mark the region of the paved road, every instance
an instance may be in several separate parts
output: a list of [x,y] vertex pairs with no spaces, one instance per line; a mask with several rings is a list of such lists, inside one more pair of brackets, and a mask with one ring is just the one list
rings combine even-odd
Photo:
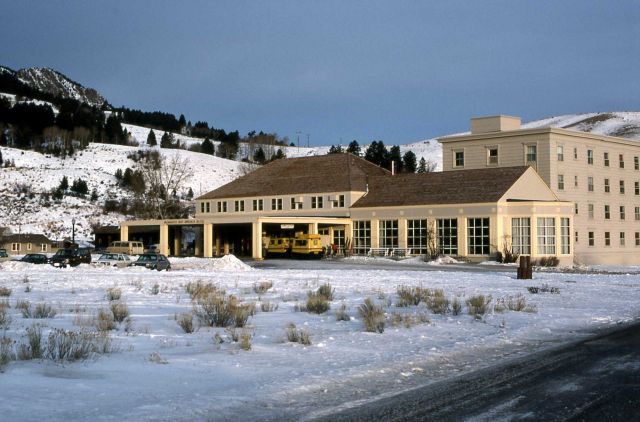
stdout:
[[324,421],[388,421],[399,420],[457,421],[461,420],[486,421],[640,421],[640,324],[616,329],[589,339],[532,354],[506,363],[481,370],[452,379],[417,388],[407,393],[385,398],[318,418]]

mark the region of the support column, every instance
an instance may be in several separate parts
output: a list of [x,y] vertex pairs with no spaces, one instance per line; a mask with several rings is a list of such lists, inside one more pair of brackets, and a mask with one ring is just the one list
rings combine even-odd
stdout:
[[259,260],[263,259],[262,252],[263,252],[262,237],[262,222],[258,220],[257,222],[252,222],[252,258]]
[[[127,225],[124,225],[120,226],[120,240],[123,241],[128,241],[129,232],[129,228]],[[109,246],[111,245],[106,245]]]
[[401,218],[403,219],[398,219],[398,248],[402,249],[406,249],[408,247],[407,244],[407,222],[406,218]]
[[205,223],[203,226],[203,256],[210,259],[213,255],[213,242],[212,238],[213,234],[213,224],[209,223]]
[[204,247],[203,240],[203,232],[204,226],[203,224],[202,228],[196,228],[195,231],[194,255],[198,257],[202,257],[204,256],[203,251]]
[[181,248],[181,230],[179,227],[175,227],[177,228],[174,228],[174,242],[173,254],[174,256],[178,256],[180,252]]
[[160,253],[165,255],[165,256],[169,255],[169,237],[168,228],[169,228],[167,224],[161,224],[160,227],[160,237],[159,241],[160,245]]
[[531,230],[530,236],[531,250],[531,255],[532,259],[538,256],[538,252],[537,231],[537,218],[534,213],[533,215],[532,213],[531,220],[531,226],[530,230]]
[[318,232],[318,223],[310,223],[308,226],[308,234],[317,234]]
[[457,235],[458,245],[458,254],[461,256],[468,256],[467,239],[467,219],[463,217],[458,217],[457,221],[458,223],[458,231]]
[[376,219],[371,219],[371,248],[378,248],[380,247],[379,234],[379,221],[376,217]]
[[349,253],[350,252],[350,248],[352,249],[354,245],[353,244],[353,226],[352,222],[351,222],[344,224],[345,238],[345,255]]

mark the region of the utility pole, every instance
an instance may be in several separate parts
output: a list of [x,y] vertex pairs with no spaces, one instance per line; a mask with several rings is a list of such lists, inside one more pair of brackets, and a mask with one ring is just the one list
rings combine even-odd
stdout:
[[300,148],[299,139],[301,133],[302,132],[298,130],[297,132],[296,130],[297,139],[297,143],[298,153],[300,152],[299,149]]
[[72,244],[75,244],[75,228],[76,220],[74,216],[72,219]]
[[309,142],[310,134],[307,133],[306,135],[307,139],[307,148],[308,148],[310,147]]

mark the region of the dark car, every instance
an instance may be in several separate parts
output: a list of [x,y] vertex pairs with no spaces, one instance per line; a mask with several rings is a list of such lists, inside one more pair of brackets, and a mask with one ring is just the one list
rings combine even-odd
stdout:
[[76,266],[82,263],[91,263],[91,256],[89,248],[65,248],[63,249],[59,249],[56,253],[50,260],[51,265],[55,267]]
[[34,264],[44,264],[49,263],[49,258],[44,254],[39,254],[36,253],[32,254],[27,254],[17,261],[22,262]]
[[170,270],[171,266],[169,261],[165,255],[152,253],[146,253],[139,256],[137,260],[132,264],[135,266],[140,266],[145,267],[151,269],[155,269],[159,271],[164,270]]

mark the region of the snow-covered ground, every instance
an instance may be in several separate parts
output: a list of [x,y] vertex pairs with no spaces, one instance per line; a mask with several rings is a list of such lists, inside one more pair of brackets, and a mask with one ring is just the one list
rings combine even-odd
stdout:
[[[640,315],[640,278],[635,274],[573,274],[552,272],[534,273],[534,280],[518,280],[509,272],[408,271],[399,264],[395,270],[365,269],[319,269],[312,264],[305,270],[258,270],[230,256],[220,259],[172,259],[173,271],[159,272],[136,269],[95,268],[87,265],[57,271],[49,266],[30,266],[14,262],[0,263],[0,286],[11,289],[8,312],[13,320],[3,334],[18,342],[26,342],[26,328],[41,323],[45,336],[53,328],[77,330],[100,308],[108,308],[106,289],[116,287],[122,290],[122,299],[128,306],[132,321],[128,329],[124,323],[111,333],[119,351],[91,360],[63,364],[45,360],[16,361],[8,364],[0,375],[1,392],[0,415],[5,421],[80,420],[268,420],[300,419],[347,400],[405,389],[417,382],[428,382],[487,365],[509,356],[570,339],[588,332],[637,319]],[[175,321],[175,315],[191,312],[194,306],[185,288],[188,282],[211,283],[246,302],[256,302],[257,313],[247,321],[253,337],[249,352],[230,341],[224,328],[201,327],[193,334],[186,334]],[[396,307],[398,285],[443,289],[448,298],[458,297],[463,304],[462,315],[432,313],[424,306]],[[509,296],[522,295],[535,312],[491,311],[479,321],[468,315],[465,300],[477,294],[491,295],[492,305]],[[336,291],[329,312],[319,315],[294,310],[297,304],[303,304],[309,291],[329,282]],[[369,296],[386,311],[386,328],[382,334],[366,332],[357,308]],[[24,319],[15,305],[17,300],[51,304],[58,311],[54,319]],[[290,322],[309,333],[312,345],[285,342],[285,329]],[[411,315],[415,326],[393,325],[394,314]],[[557,287],[560,293],[529,293],[527,286]],[[344,302],[351,321],[336,321],[335,312]],[[274,284],[266,293],[256,294],[252,286],[266,281]],[[274,312],[261,312],[261,304],[267,302],[278,306]],[[225,341],[219,344],[214,340],[216,333]]]

